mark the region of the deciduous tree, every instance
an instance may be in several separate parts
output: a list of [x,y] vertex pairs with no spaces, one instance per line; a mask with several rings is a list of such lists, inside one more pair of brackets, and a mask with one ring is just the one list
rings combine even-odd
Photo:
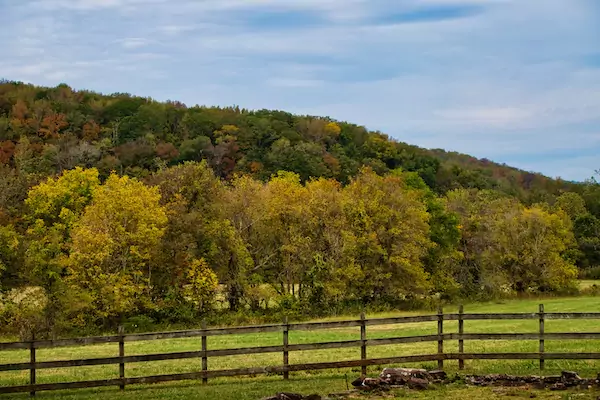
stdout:
[[111,174],[104,184],[94,190],[92,203],[86,208],[81,218],[75,225],[72,232],[72,240],[68,262],[70,284],[88,293],[92,300],[90,312],[102,318],[113,317],[141,310],[153,308],[150,299],[150,285],[152,274],[152,257],[156,254],[167,223],[166,209],[160,205],[160,194],[157,188],[149,187],[134,179]]

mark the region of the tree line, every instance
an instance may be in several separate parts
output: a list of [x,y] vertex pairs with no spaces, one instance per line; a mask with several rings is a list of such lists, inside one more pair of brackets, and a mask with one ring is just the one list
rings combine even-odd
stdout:
[[[577,245],[569,212],[581,212],[571,193],[560,196],[553,207],[543,204],[527,207],[513,198],[493,191],[455,189],[443,197],[436,196],[417,173],[396,170],[382,176],[365,166],[346,186],[331,178],[314,178],[303,183],[297,173],[281,171],[266,182],[242,174],[225,183],[204,162],[188,162],[158,171],[143,180],[113,173],[101,181],[98,170],[77,167],[42,182],[28,190],[21,225],[5,225],[0,228],[2,273],[1,286],[6,289],[3,314],[8,326],[29,326],[33,317],[37,328],[48,332],[92,325],[110,326],[128,316],[148,315],[158,320],[192,320],[215,309],[262,311],[272,308],[287,308],[311,314],[340,310],[351,304],[392,304],[432,297],[486,297],[511,293],[563,291],[572,287],[577,276]],[[23,288],[30,290],[23,299]]]
[[229,108],[188,107],[176,102],[161,103],[124,94],[105,96],[60,85],[53,89],[13,82],[1,82],[0,87],[0,305],[0,319],[6,330],[23,333],[31,329],[49,334],[90,327],[106,328],[141,315],[156,321],[184,322],[224,312],[263,315],[280,310],[307,315],[341,312],[349,307],[380,306],[404,307],[432,299],[487,298],[531,292],[546,293],[574,290],[577,276],[596,276],[599,252],[600,186],[592,179],[581,184],[552,179],[462,155],[416,148],[348,123],[275,111],[252,111]]

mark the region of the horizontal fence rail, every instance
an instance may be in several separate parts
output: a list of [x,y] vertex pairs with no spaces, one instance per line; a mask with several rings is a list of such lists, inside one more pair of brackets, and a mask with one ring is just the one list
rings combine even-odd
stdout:
[[[125,334],[121,326],[118,335],[54,340],[35,340],[5,343],[0,343],[0,351],[22,349],[30,350],[30,362],[0,364],[0,372],[30,370],[29,385],[0,386],[0,394],[22,392],[28,392],[33,396],[38,391],[57,390],[109,386],[118,386],[123,390],[126,385],[202,379],[205,384],[209,378],[267,374],[281,374],[287,380],[290,372],[355,367],[361,367],[361,373],[366,374],[366,366],[416,362],[437,361],[439,368],[443,368],[445,360],[458,360],[459,369],[464,369],[464,360],[540,360],[540,369],[544,369],[544,360],[600,360],[600,353],[549,353],[544,351],[545,340],[600,340],[600,332],[572,332],[546,333],[544,329],[545,320],[572,319],[600,319],[600,313],[545,313],[541,304],[538,313],[464,313],[462,305],[457,313],[444,313],[440,307],[437,314],[418,316],[366,319],[363,313],[359,320],[298,323],[288,323],[287,319],[281,324],[218,328],[207,328],[204,322],[201,329],[153,333]],[[87,366],[110,365],[119,365],[119,377],[113,379],[41,384],[36,383],[37,370]],[[119,356],[112,357],[49,361],[36,361],[36,350],[44,348],[73,347],[117,342],[119,346]],[[202,359],[200,371],[185,373],[128,378],[124,376],[126,364],[181,359]],[[125,342],[154,341],[201,337],[201,350],[138,355],[125,355]],[[219,349],[208,349],[207,338],[213,336],[267,333],[282,332],[282,345]],[[539,331],[531,333],[464,333],[464,321],[472,320],[539,320]],[[539,351],[531,353],[464,353],[464,340],[534,340],[539,342]],[[268,353],[282,353],[283,365],[260,367],[214,370],[208,370],[208,358]],[[342,348],[361,348],[361,360],[295,364],[289,364],[289,352],[320,350]],[[360,327],[360,339],[352,340],[299,344],[289,343],[289,331],[312,331],[324,329],[351,328]],[[366,327],[371,326],[414,323],[437,322],[437,334],[368,339]],[[438,353],[380,358],[367,358],[368,347],[420,342],[438,342]],[[444,333],[444,321],[458,321],[458,333]],[[458,341],[458,353],[443,352],[446,341]]]
[[[206,336],[231,335],[255,333],[283,332],[283,325],[265,325],[223,328],[216,328],[155,333],[128,334],[122,336],[122,340],[126,342],[199,337]],[[71,347],[97,344],[118,343],[121,339],[120,335],[104,336],[51,340],[38,340],[33,343],[35,348]],[[289,324],[288,331],[311,331],[321,329],[329,329],[355,327],[361,327],[362,320],[350,320],[346,321],[320,322],[296,324]],[[461,320],[517,320],[528,319],[535,320],[539,319],[539,313],[483,314],[468,314],[464,313]],[[428,315],[424,316],[370,319],[364,321],[366,326],[438,321],[438,315]],[[545,319],[600,319],[600,313],[547,313],[543,315]],[[31,341],[0,343],[0,351],[14,349],[30,349]],[[443,314],[443,321],[452,321],[459,320],[459,314]]]

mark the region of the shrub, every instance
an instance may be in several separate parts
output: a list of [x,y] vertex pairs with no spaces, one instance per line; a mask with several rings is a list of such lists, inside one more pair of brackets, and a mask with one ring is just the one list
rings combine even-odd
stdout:
[[29,340],[35,332],[35,334],[46,331],[46,321],[44,317],[44,310],[47,304],[47,299],[42,288],[30,286],[30,287],[17,288],[13,289],[4,295],[0,297],[0,319],[1,325],[9,333],[16,334],[23,340]]

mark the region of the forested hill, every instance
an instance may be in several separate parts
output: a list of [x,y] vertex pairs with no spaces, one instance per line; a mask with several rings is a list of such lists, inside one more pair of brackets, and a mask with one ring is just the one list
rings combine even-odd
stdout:
[[577,290],[576,278],[600,276],[600,186],[594,179],[580,184],[556,180],[460,154],[417,148],[356,125],[320,117],[297,116],[281,111],[250,111],[237,108],[189,107],[177,102],[159,102],[125,94],[103,95],[86,91],[75,91],[66,85],[48,88],[4,81],[0,85],[0,330],[26,337],[48,335],[66,331],[110,328],[126,320],[139,327],[142,321],[190,323],[213,316],[219,324],[224,314],[237,318],[338,313],[360,308],[421,306],[442,300],[482,299],[528,293],[571,293]]
[[329,118],[293,115],[283,111],[268,110],[250,111],[236,107],[224,108],[198,106],[190,107],[176,101],[160,102],[127,94],[103,95],[88,91],[75,91],[65,84],[50,88],[5,81],[0,83],[0,163],[30,174],[51,175],[76,166],[97,167],[105,177],[112,169],[130,176],[143,177],[164,166],[206,159],[217,175],[228,180],[237,172],[245,172],[264,180],[280,170],[295,171],[304,181],[310,177],[329,177],[345,183],[365,164],[380,174],[399,168],[408,171],[416,171],[434,191],[440,194],[455,188],[496,189],[515,196],[527,203],[544,200],[564,189],[573,188],[573,184],[463,155],[436,150],[427,150],[391,139],[383,133],[371,131],[351,123],[334,121]]

